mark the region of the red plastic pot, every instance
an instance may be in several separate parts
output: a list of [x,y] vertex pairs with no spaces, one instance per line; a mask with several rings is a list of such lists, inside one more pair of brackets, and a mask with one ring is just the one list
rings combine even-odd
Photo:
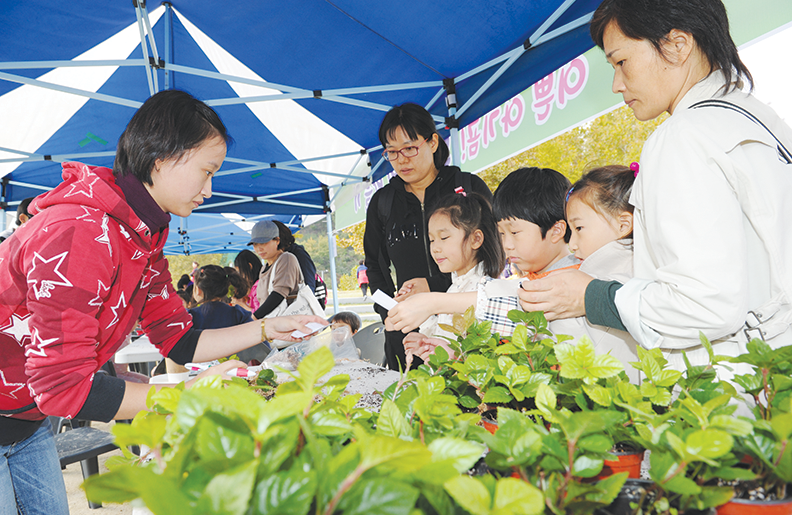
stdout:
[[629,473],[628,478],[633,479],[640,479],[641,475],[641,465],[646,451],[642,450],[628,453],[613,453],[619,457],[615,460],[604,460],[604,465],[602,471],[597,477],[597,479],[603,479],[617,473],[626,471]]
[[495,434],[498,428],[498,424],[497,421],[490,420],[485,418],[482,418],[482,424],[484,428],[492,434]]
[[792,515],[792,498],[788,498],[780,501],[753,501],[741,499],[735,499],[717,508],[717,515],[754,515],[758,514],[765,515]]

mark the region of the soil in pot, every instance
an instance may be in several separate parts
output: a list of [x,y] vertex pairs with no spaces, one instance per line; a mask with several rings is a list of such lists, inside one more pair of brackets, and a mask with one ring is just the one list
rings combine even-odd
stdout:
[[717,515],[754,515],[758,514],[765,515],[792,515],[792,499],[788,499],[779,501],[753,501],[742,499],[735,499],[724,505],[717,508]]
[[595,515],[631,515],[636,511],[631,507],[631,503],[637,505],[642,502],[644,507],[649,506],[655,500],[656,494],[652,489],[653,482],[640,479],[627,479],[616,499],[607,508],[600,508],[595,511]]

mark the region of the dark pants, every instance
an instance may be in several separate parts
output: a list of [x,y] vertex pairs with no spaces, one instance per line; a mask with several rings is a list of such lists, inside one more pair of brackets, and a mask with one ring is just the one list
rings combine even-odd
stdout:
[[368,287],[369,287],[369,283],[362,283],[360,286],[361,291],[364,297],[367,295]]
[[[398,371],[405,370],[406,364],[406,359],[403,341],[405,334],[400,331],[385,331],[385,363],[388,368]],[[411,368],[414,369],[424,362],[414,355]]]

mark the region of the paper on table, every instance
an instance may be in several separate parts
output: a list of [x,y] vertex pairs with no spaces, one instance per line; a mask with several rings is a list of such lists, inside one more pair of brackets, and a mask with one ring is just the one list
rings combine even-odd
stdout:
[[390,310],[395,307],[398,303],[391,297],[378,289],[373,293],[372,298],[374,302],[378,304],[384,308]]

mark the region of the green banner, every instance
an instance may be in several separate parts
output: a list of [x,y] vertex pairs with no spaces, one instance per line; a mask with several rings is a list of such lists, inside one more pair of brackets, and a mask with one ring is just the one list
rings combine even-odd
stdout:
[[[549,75],[505,103],[460,130],[461,166],[463,170],[476,173],[623,105],[622,97],[611,92],[613,71],[600,49],[595,47]],[[765,35],[792,21],[792,0],[724,0],[730,19],[732,36],[737,44],[741,46]],[[336,230],[364,221],[366,208],[373,193],[389,182],[387,177],[373,183],[363,183],[345,187],[335,200]]]

